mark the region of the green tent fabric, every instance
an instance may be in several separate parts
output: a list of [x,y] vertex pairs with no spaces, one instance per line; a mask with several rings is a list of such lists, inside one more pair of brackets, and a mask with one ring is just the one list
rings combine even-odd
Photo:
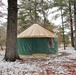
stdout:
[[58,46],[57,36],[51,32],[49,31],[37,24],[34,24],[28,28],[21,33],[17,36],[18,42],[18,53],[21,54],[27,55],[38,54],[53,54],[57,53],[58,49],[57,45]]
[[38,54],[54,54],[58,52],[58,42],[57,38],[53,38],[53,44],[54,42],[53,47],[50,47],[48,46],[49,42],[49,38],[18,38],[18,53],[23,55],[27,55]]

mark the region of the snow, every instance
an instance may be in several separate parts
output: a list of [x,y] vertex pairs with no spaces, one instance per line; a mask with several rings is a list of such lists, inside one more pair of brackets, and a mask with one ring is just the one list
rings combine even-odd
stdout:
[[66,48],[66,50],[65,50],[61,48],[60,47],[57,55],[53,57],[54,56],[22,56],[20,57],[24,59],[22,60],[18,60],[14,62],[7,62],[3,60],[5,52],[6,51],[0,51],[0,75],[76,75],[76,51],[72,48]]

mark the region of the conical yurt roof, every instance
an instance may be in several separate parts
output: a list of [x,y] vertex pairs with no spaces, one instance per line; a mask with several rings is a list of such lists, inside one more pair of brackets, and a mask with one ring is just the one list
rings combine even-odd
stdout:
[[57,38],[57,36],[51,32],[49,31],[37,24],[34,24],[28,28],[18,35],[17,38],[44,38],[42,37],[47,38],[45,37],[50,38]]

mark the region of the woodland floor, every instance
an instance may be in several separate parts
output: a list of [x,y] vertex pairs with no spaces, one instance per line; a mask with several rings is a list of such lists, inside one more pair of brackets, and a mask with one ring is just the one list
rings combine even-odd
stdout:
[[76,75],[76,51],[72,48],[66,48],[66,50],[61,49],[63,48],[60,49],[59,47],[59,51],[58,55],[54,55],[48,56],[49,55],[45,56],[22,56],[20,57],[24,60],[18,60],[15,62],[7,62],[3,60],[2,60],[4,56],[5,51],[0,51],[0,75]]

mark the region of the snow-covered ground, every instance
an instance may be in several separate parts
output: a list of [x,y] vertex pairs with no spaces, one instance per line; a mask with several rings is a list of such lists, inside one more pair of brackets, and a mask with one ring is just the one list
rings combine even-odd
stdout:
[[49,55],[51,56],[46,55],[48,56],[22,56],[20,57],[24,59],[22,60],[18,60],[15,62],[7,62],[3,60],[5,52],[6,51],[0,51],[0,75],[76,75],[76,51],[72,48],[66,48],[66,50],[64,50],[61,48],[60,47],[59,52],[57,55],[53,56]]

